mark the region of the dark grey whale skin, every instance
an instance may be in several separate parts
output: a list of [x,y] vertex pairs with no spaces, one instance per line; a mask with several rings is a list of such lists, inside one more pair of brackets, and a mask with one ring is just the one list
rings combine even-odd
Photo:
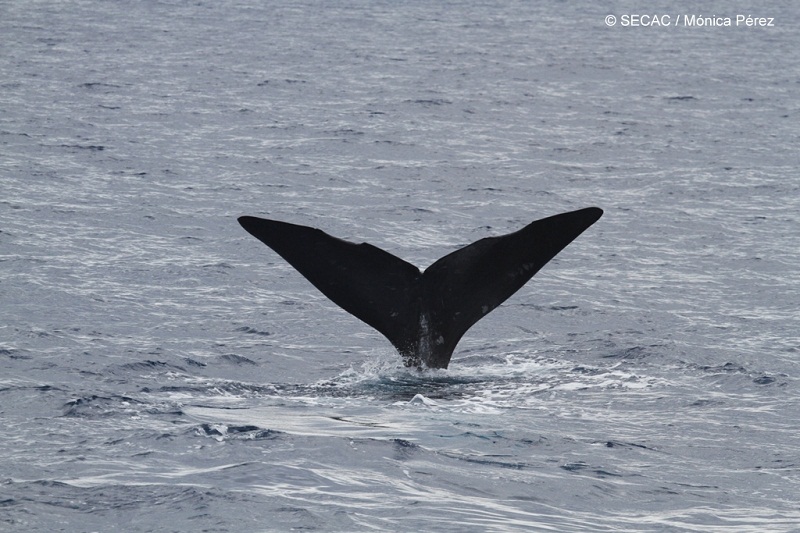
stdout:
[[415,266],[381,249],[367,243],[356,244],[333,237],[316,228],[244,215],[237,219],[244,229],[274,250],[332,301],[383,334],[402,355],[407,366],[426,366],[432,368],[447,368],[457,343],[469,328],[521,288],[549,261],[603,215],[601,208],[591,207],[536,220],[518,231],[506,235],[481,239],[441,258],[422,272]]

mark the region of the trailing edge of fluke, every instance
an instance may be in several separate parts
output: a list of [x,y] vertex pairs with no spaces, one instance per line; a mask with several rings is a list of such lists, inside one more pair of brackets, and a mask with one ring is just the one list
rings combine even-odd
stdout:
[[601,208],[591,207],[538,220],[513,233],[479,240],[441,258],[422,272],[415,266],[369,243],[355,244],[333,237],[318,229],[289,223],[247,216],[237,219],[244,229],[278,253],[334,303],[382,333],[402,355],[407,366],[447,367],[457,343],[468,329],[518,290],[551,259],[603,215]]

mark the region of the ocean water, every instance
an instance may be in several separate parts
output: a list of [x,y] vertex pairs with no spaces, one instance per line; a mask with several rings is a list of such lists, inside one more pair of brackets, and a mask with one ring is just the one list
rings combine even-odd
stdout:
[[[646,14],[670,15],[671,26],[623,26],[623,16],[642,8],[627,2],[466,2],[34,1],[0,2],[0,531],[799,531],[800,527],[800,193],[799,163],[800,7],[787,0],[756,8],[746,2],[648,3]],[[406,370],[388,340],[330,302],[279,257],[239,228],[235,217],[246,214],[309,225],[354,242],[367,241],[424,268],[461,245],[518,229],[532,220],[595,204],[606,214],[503,305],[468,331],[447,370]],[[736,17],[772,17],[772,27],[685,26],[682,15]]]

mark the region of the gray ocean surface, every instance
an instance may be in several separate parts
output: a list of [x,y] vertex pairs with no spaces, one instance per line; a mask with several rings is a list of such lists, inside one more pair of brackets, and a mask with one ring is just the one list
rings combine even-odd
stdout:
[[[5,531],[669,531],[800,531],[800,3],[781,0],[756,7],[747,2],[541,2],[84,0],[75,2],[0,0],[0,530]],[[465,334],[447,371],[406,369],[387,339],[329,301],[282,259],[239,228],[235,217],[246,214],[313,226],[352,242],[369,242],[423,268],[440,257],[480,238],[511,232],[538,218],[595,204],[606,214],[509,300]],[[772,27],[683,26],[677,17],[685,15],[773,17]],[[622,14],[669,14],[671,26],[623,26]]]

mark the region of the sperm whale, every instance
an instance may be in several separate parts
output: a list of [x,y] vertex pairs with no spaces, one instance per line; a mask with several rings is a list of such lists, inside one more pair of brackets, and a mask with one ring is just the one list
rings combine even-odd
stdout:
[[457,344],[468,329],[520,289],[549,261],[602,216],[602,208],[590,207],[537,220],[517,231],[506,235],[484,238],[442,257],[422,272],[415,266],[369,243],[356,244],[332,236],[316,228],[250,216],[243,216],[237,219],[244,229],[276,252],[334,303],[383,334],[401,354],[407,366],[426,366],[432,368],[447,368]]

